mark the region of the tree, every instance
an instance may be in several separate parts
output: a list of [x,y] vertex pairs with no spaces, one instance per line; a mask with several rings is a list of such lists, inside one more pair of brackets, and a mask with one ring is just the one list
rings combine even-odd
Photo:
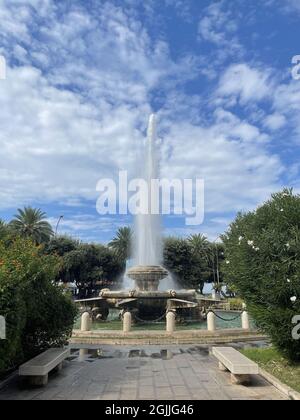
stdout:
[[300,314],[300,195],[294,195],[290,189],[273,195],[271,199],[255,211],[244,214],[240,213],[223,238],[226,254],[226,259],[224,267],[226,282],[235,289],[246,302],[249,310],[260,329],[270,336],[274,345],[285,355],[294,360],[300,360],[300,341],[292,338],[292,331],[294,327],[292,323],[293,317]]
[[182,287],[187,288],[194,288],[202,293],[204,285],[203,272],[204,267],[198,259],[198,255],[195,255],[189,241],[187,240],[175,238],[169,238],[165,240],[164,249],[164,265],[176,278]]
[[113,285],[121,276],[124,270],[124,266],[123,265],[113,251],[102,245],[88,244],[79,244],[75,249],[67,253],[63,257],[63,262],[60,274],[61,278],[64,282],[75,282],[80,291],[81,297],[87,297],[91,296],[100,289],[113,286]]
[[60,262],[59,257],[43,254],[42,248],[37,246],[32,240],[17,237],[10,241],[0,241],[0,315],[5,317],[7,329],[7,340],[0,340],[0,373],[17,365],[50,347],[63,345],[71,335],[74,322],[77,312],[76,308],[70,297],[63,292],[53,281],[56,275]]
[[205,283],[211,282],[211,269],[210,264],[212,260],[212,254],[213,256],[212,248],[212,244],[208,240],[206,236],[201,234],[195,234],[197,235],[192,235],[188,238],[188,242],[191,247],[193,256],[194,264],[201,268],[201,282],[203,285],[200,289],[203,293],[204,284]]
[[45,247],[45,253],[50,254],[54,254],[62,257],[69,252],[73,251],[78,248],[79,244],[80,246],[80,241],[79,241],[68,236],[53,236],[50,241]]
[[65,283],[70,282],[75,283],[79,290],[80,296],[83,298],[92,296],[100,290],[98,289],[113,287],[118,281],[124,271],[124,265],[117,256],[114,251],[100,244],[92,244],[84,243],[66,236],[54,236],[45,247],[43,251],[47,254],[61,256],[61,262],[59,271],[56,278],[56,282],[61,281]]
[[212,242],[214,243],[210,243],[207,252],[207,271],[205,274],[205,283],[213,283],[214,288],[217,292],[221,291],[223,284],[223,279],[222,264],[224,260],[224,245],[221,243]]
[[8,226],[1,218],[0,221],[0,239],[1,239],[7,235],[8,233]]
[[31,239],[37,244],[47,243],[53,235],[53,231],[51,226],[46,220],[46,214],[39,209],[35,209],[31,207],[26,207],[23,209],[18,209],[18,213],[11,222],[10,225],[11,228],[22,237]]
[[197,234],[195,235],[191,235],[188,239],[188,241],[192,249],[193,254],[195,255],[199,258],[208,258],[208,252],[210,248],[210,244],[206,236],[201,234]]
[[109,247],[113,250],[119,259],[121,261],[126,264],[126,261],[131,257],[132,247],[132,235],[133,237],[132,231],[130,227],[123,227],[118,230],[116,237],[109,243]]

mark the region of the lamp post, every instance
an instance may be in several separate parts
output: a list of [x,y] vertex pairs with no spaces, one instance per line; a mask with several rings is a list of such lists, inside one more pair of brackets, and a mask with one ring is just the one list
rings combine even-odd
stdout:
[[[217,296],[219,295],[220,291],[220,281],[219,262],[219,253],[217,245],[217,242],[220,237],[220,234],[213,242],[213,272],[215,287],[215,292]],[[215,263],[216,261],[216,266],[215,267]]]
[[58,220],[55,231],[55,236],[57,236],[58,230],[59,225],[61,221],[64,217],[65,216],[61,215]]

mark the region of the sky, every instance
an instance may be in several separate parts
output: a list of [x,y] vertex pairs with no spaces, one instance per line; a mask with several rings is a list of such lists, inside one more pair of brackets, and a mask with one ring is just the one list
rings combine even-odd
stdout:
[[87,241],[108,243],[118,228],[133,223],[130,216],[101,216],[96,212],[97,180],[104,178],[117,178],[119,170],[127,170],[134,176],[139,148],[145,136],[149,114],[157,112],[162,177],[205,179],[205,220],[201,226],[186,226],[183,217],[172,216],[164,218],[164,235],[187,236],[194,233],[204,233],[213,241],[226,230],[238,211],[247,211],[253,209],[283,187],[292,187],[298,193],[300,189],[300,81],[292,78],[292,58],[300,53],[300,0],[294,0],[114,0],[75,0],[69,1],[41,0],[0,0],[0,54],[7,60],[6,79],[0,82],[0,218],[9,221],[20,207],[33,206],[45,211],[54,228],[60,215],[64,215],[58,231]]

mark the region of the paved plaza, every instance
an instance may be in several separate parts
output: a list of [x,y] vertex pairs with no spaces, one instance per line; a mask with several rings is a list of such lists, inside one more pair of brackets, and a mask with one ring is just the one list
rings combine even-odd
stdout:
[[254,377],[251,387],[236,386],[230,385],[230,374],[218,371],[217,362],[210,354],[207,346],[142,346],[136,347],[104,346],[86,350],[73,349],[71,357],[65,362],[63,371],[59,374],[50,375],[49,385],[45,388],[27,389],[21,387],[16,378],[0,392],[0,400],[145,400],[283,400],[287,398],[280,393],[272,386],[260,377]]

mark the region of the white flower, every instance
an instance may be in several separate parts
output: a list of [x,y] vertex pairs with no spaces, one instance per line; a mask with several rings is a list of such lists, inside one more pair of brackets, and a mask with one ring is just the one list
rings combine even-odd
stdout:
[[230,263],[230,261],[228,260],[226,260],[226,264],[229,265]]
[[286,245],[287,248],[290,248],[290,244],[288,242]]
[[281,209],[280,212],[284,212],[284,209]]
[[244,239],[243,236],[240,236],[239,238],[239,242],[240,242]]
[[297,301],[297,297],[295,296],[294,296],[290,298],[291,302],[294,303]]
[[254,241],[247,240],[249,241],[247,242],[249,246],[253,246],[254,245]]
[[257,252],[261,249],[258,247],[254,248],[255,251]]
[[289,279],[287,279],[287,283],[291,283],[291,280]]

